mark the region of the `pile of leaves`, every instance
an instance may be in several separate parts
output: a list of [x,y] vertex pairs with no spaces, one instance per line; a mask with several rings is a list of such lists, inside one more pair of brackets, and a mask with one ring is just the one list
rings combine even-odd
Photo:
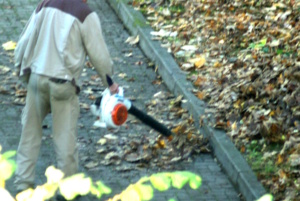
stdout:
[[210,0],[134,0],[130,3],[134,8],[141,11],[153,29],[152,35],[154,40],[160,40],[163,47],[167,48],[177,61],[181,69],[189,73],[187,79],[193,83],[195,87],[193,93],[200,99],[208,103],[205,118],[210,118],[210,125],[216,128],[224,129],[236,145],[245,156],[260,180],[270,193],[274,194],[277,200],[295,200],[300,199],[300,70],[300,2],[296,0],[285,1],[281,0],[272,1],[268,0],[255,1],[251,0],[242,1]]
[[120,129],[114,130],[100,138],[96,144],[95,147],[98,156],[91,159],[87,157],[88,161],[84,166],[89,169],[95,168],[101,164],[114,166],[117,171],[129,171],[145,167],[168,170],[176,169],[176,162],[181,161],[189,161],[193,160],[193,155],[201,153],[206,153],[210,151],[207,139],[205,139],[193,125],[195,123],[186,110],[181,108],[180,106],[183,100],[182,97],[175,97],[167,92],[159,92],[146,104],[147,108],[147,114],[161,121],[161,123],[171,128],[173,133],[173,139],[168,140],[167,138],[162,135],[158,135],[156,131],[153,130],[149,127],[150,132],[139,132],[138,125],[142,124],[138,119],[130,115],[127,121],[122,127],[124,128],[134,126],[135,133],[123,133]]

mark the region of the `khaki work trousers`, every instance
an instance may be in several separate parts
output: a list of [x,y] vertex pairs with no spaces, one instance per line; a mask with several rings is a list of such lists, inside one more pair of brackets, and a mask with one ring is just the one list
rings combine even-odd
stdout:
[[30,77],[27,89],[26,105],[23,110],[22,119],[22,132],[19,145],[17,152],[17,163],[16,178],[15,182],[17,190],[23,190],[33,186],[35,178],[35,168],[42,140],[42,123],[47,114],[51,111],[52,115],[52,131],[54,146],[57,162],[57,167],[65,173],[65,176],[69,176],[76,173],[78,170],[78,152],[76,144],[77,138],[77,123],[79,115],[79,100],[74,87],[71,82],[57,83],[50,81],[48,77],[32,73]]

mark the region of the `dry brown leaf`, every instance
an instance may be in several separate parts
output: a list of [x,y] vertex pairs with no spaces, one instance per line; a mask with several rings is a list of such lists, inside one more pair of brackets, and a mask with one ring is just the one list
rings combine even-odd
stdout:
[[207,80],[206,78],[202,76],[198,76],[195,82],[194,81],[194,86],[196,86],[200,87],[206,84]]
[[178,125],[177,127],[172,129],[172,132],[179,135],[179,134],[183,134],[185,132],[186,128],[186,126],[184,125]]
[[200,100],[204,100],[206,96],[206,93],[203,91],[199,91],[197,92],[197,96]]
[[284,156],[280,154],[278,154],[276,161],[276,165],[279,165],[283,163],[284,161]]

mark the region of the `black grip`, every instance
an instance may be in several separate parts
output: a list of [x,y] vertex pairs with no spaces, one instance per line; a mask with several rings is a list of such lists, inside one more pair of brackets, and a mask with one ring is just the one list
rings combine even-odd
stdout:
[[106,79],[109,87],[113,85],[113,81],[111,77],[110,76],[106,74]]
[[143,112],[137,108],[133,105],[131,105],[130,110],[129,108],[128,112],[136,117],[140,120],[145,124],[149,126],[159,132],[163,135],[167,137],[170,137],[172,135],[172,131],[169,129],[164,125],[157,121],[153,118],[147,114]]

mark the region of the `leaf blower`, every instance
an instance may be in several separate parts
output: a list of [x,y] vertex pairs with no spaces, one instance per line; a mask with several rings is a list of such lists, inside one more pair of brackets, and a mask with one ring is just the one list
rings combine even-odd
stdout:
[[[96,99],[95,103],[91,106],[91,110],[92,114],[98,117],[98,121],[95,121],[94,126],[98,127],[111,128],[116,128],[120,126],[126,122],[128,115],[128,113],[134,116],[140,120],[140,121],[149,126],[155,130],[159,132],[170,140],[174,137],[172,135],[172,131],[152,117],[135,107],[130,100],[124,97],[124,91],[122,87],[119,87],[119,92],[115,94],[111,94],[108,88],[103,91],[101,96]],[[113,83],[112,79],[107,75],[106,77],[108,85],[111,86]]]

